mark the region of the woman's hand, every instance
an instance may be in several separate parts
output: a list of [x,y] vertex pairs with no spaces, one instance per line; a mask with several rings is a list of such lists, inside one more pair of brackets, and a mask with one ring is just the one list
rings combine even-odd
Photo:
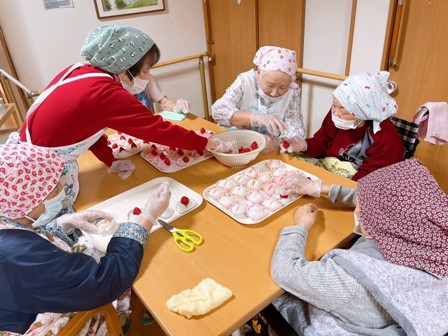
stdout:
[[296,211],[294,218],[295,225],[305,227],[308,231],[314,224],[317,216],[318,206],[312,203],[310,203],[299,207]]
[[321,197],[321,192],[322,180],[319,179],[315,180],[311,180],[305,176],[299,173],[293,173],[286,177],[285,181],[283,186],[279,188],[279,192],[283,195],[289,195],[293,194],[304,195],[308,195],[314,197]]

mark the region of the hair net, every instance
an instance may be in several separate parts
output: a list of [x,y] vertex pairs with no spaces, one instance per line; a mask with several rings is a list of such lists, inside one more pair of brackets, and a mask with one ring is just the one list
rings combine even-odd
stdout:
[[448,197],[425,166],[419,161],[415,159],[410,159],[375,171],[359,180],[357,194],[359,204],[361,224],[368,233],[374,239],[385,258],[390,262],[423,270],[442,278],[448,274]]
[[81,56],[85,58],[91,64],[111,73],[116,74],[127,70],[137,63],[150,49],[155,43],[147,34],[131,26],[120,23],[116,23],[95,28],[90,31],[81,48]]
[[40,147],[24,144],[9,144],[7,145],[0,145],[0,215],[12,220],[23,217],[28,214],[42,203],[51,191],[55,188],[64,169],[64,161],[62,157],[51,151]]
[[398,108],[395,100],[388,94],[388,83],[389,73],[384,71],[373,73],[367,72],[351,76],[345,80],[334,90],[333,95],[346,110],[354,115],[357,119],[364,120],[373,120],[373,132],[376,133],[381,129],[379,124],[386,119],[396,113]]
[[297,69],[296,56],[296,52],[288,49],[272,46],[262,46],[257,52],[254,58],[253,63],[257,66],[259,70],[264,71],[281,71],[286,73],[290,75],[294,82]]

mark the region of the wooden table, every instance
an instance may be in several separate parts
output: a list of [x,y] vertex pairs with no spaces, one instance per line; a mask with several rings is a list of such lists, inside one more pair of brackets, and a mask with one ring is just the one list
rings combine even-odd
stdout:
[[[175,245],[169,232],[165,230],[158,230],[151,234],[139,274],[133,286],[133,290],[168,335],[229,335],[267,305],[284,292],[272,280],[270,274],[271,259],[280,233],[283,227],[292,225],[295,209],[300,205],[313,202],[319,206],[320,210],[317,222],[310,231],[305,254],[309,260],[315,260],[345,240],[350,236],[354,225],[352,210],[342,210],[335,207],[324,197],[316,199],[303,197],[257,225],[242,225],[212,205],[205,201],[197,209],[175,221],[175,226],[182,228],[190,228],[197,231],[203,235],[206,242],[191,253],[181,252]],[[118,194],[159,176],[169,176],[201,194],[208,186],[241,170],[224,166],[212,158],[172,174],[162,174],[137,154],[131,158],[136,166],[136,171],[129,179],[121,180],[117,175],[107,173],[106,167],[89,152],[79,158],[81,192],[75,205],[78,210],[87,208]],[[220,307],[203,316],[189,319],[168,310],[165,303],[172,295],[195,286],[203,279],[209,277],[222,285],[232,290],[234,296]],[[356,183],[286,155],[276,154],[259,155],[255,163],[268,159],[280,159],[289,164],[306,171],[330,183],[336,183],[353,187]],[[187,128],[197,130],[202,127],[215,131],[223,130],[216,125],[198,117],[191,116],[179,124]]]

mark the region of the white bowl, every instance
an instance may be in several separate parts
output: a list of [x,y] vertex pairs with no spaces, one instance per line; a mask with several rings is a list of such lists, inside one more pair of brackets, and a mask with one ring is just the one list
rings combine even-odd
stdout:
[[214,155],[218,161],[227,166],[236,168],[245,166],[257,158],[258,154],[265,148],[266,143],[265,139],[263,135],[257,132],[250,130],[231,130],[223,132],[216,133],[210,136],[209,139],[219,139],[225,141],[234,141],[238,147],[250,148],[251,144],[256,141],[258,145],[258,148],[249,152],[244,153],[230,154],[220,153],[213,151],[209,151]]

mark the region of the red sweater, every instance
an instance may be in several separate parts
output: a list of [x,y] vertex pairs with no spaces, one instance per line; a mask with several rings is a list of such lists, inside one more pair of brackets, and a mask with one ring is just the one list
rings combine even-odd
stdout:
[[[164,120],[159,116],[154,115],[131,94],[122,87],[121,83],[112,78],[106,77],[94,77],[80,79],[61,86],[51,93],[29,118],[29,126],[32,143],[39,146],[50,147],[56,147],[74,144],[88,138],[103,128],[110,128],[130,135],[146,141],[150,141],[169,146],[193,150],[203,150],[207,143],[207,139],[198,135],[193,131],[188,130]],[[103,135],[90,149],[97,158],[109,166],[116,160],[107,144],[107,138]],[[89,65],[85,65],[71,72],[68,78],[87,73],[105,73],[102,69]],[[26,141],[25,130],[27,125],[25,121],[20,132],[20,141]],[[67,68],[55,77],[49,85],[50,86],[58,80],[66,72]]]
[[400,136],[393,124],[389,119],[384,120],[380,125],[381,130],[374,134],[371,126],[372,122],[366,122],[364,126],[351,130],[343,130],[336,128],[331,118],[331,109],[326,116],[320,129],[316,132],[312,138],[306,139],[309,148],[303,153],[313,158],[332,157],[339,157],[339,153],[341,149],[345,150],[348,146],[353,145],[362,139],[366,130],[370,127],[370,133],[374,142],[366,151],[366,158],[356,174],[351,178],[356,181],[362,177],[380,168],[402,161],[404,158],[405,149]]

